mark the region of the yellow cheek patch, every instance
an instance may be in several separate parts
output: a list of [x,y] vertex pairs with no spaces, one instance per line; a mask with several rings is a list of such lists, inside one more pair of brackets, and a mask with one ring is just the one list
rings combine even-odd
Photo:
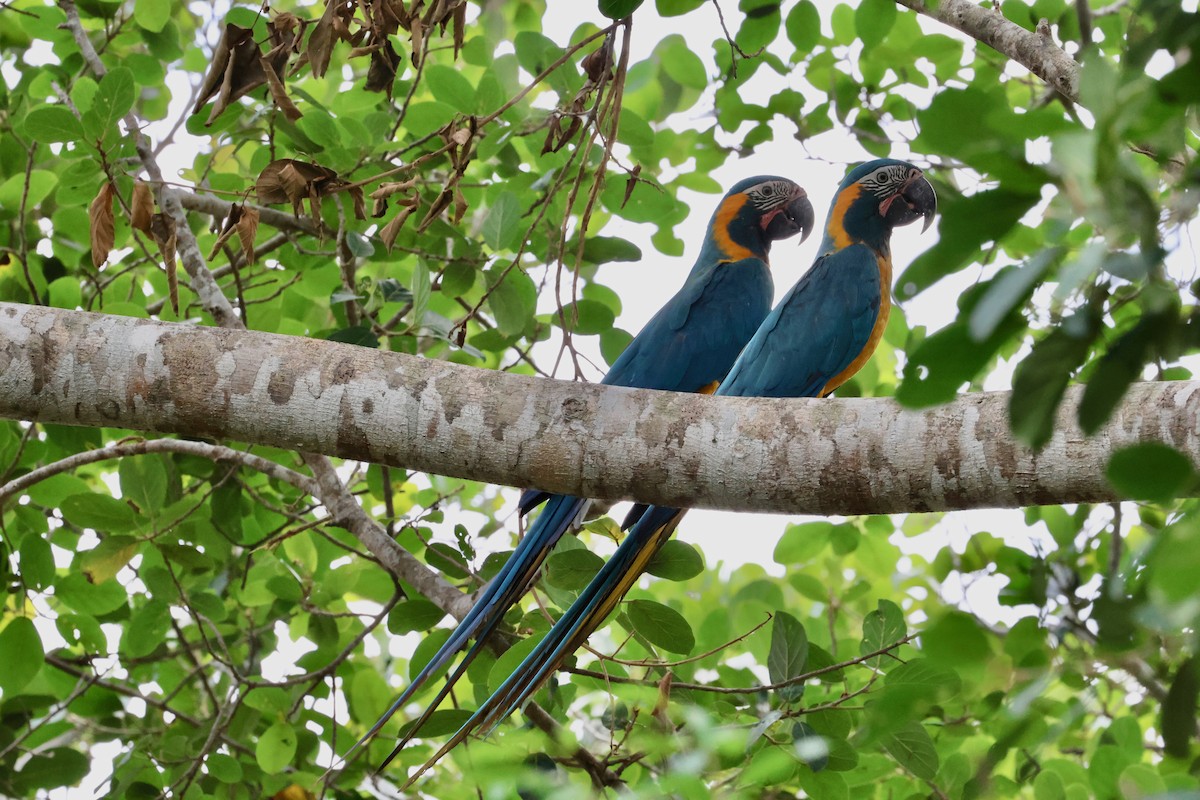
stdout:
[[714,393],[718,387],[720,383],[719,381],[714,381],[697,389],[697,393],[706,395],[710,395]]
[[747,248],[733,241],[728,232],[731,223],[749,199],[745,194],[739,193],[723,200],[716,213],[712,234],[715,242],[729,260],[737,260],[754,257],[754,252]]
[[845,229],[844,222],[845,215],[851,205],[861,195],[861,186],[856,183],[850,185],[839,194],[831,211],[826,230],[826,234],[838,249],[849,247],[853,242]]

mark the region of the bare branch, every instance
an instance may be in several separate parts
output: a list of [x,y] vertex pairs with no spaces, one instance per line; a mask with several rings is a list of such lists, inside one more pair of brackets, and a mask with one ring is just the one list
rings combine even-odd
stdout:
[[939,21],[991,47],[1003,55],[1021,64],[1071,101],[1079,102],[1079,64],[1054,43],[1048,32],[1030,31],[1009,20],[1000,13],[968,0],[895,0],[898,4]]
[[233,461],[261,472],[273,478],[286,482],[311,495],[316,495],[317,484],[310,478],[275,462],[247,452],[202,442],[168,439],[154,439],[134,442],[122,441],[97,449],[84,451],[36,469],[0,486],[0,507],[7,500],[35,484],[56,474],[72,471],[84,465],[110,459],[154,453],[182,453],[218,461]]

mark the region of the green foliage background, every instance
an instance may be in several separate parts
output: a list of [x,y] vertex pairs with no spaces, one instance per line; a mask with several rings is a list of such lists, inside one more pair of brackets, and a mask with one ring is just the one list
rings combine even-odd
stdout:
[[[326,233],[260,223],[253,265],[233,238],[209,263],[251,329],[345,341],[523,373],[551,371],[555,354],[591,376],[576,344],[614,358],[630,339],[603,265],[652,257],[605,228],[614,219],[653,226],[652,246],[665,257],[685,252],[676,227],[694,213],[679,192],[720,193],[712,171],[782,135],[851,137],[870,154],[908,156],[929,167],[941,199],[940,239],[897,276],[897,295],[911,299],[958,272],[976,276],[952,324],[932,332],[897,313],[875,361],[840,394],[891,395],[914,408],[936,404],[1013,372],[1013,435],[1036,446],[1047,441],[1066,384],[1087,384],[1080,423],[1096,430],[1134,379],[1186,380],[1197,329],[1188,232],[1198,201],[1195,119],[1200,18],[1170,2],[1103,3],[1007,0],[999,13],[1030,31],[1040,21],[1083,62],[1078,102],[1061,98],[991,49],[886,0],[850,4],[741,0],[703,38],[663,32],[713,10],[701,0],[600,1],[599,10],[658,40],[649,57],[628,59],[625,24],[573,50],[613,21],[592,10],[566,41],[544,35],[545,2],[472,3],[445,27],[397,28],[373,44],[399,71],[388,93],[364,89],[371,57],[339,42],[324,78],[292,57],[284,83],[303,116],[291,121],[260,87],[204,125],[209,112],[176,116],[209,67],[225,21],[267,42],[266,17],[243,5],[220,17],[174,3],[80,0],[81,21],[109,71],[97,80],[54,4],[17,0],[0,12],[0,299],[212,324],[184,279],[176,312],[153,237],[131,230],[127,210],[141,166],[120,120],[130,110],[166,144],[176,120],[205,140],[179,179],[202,195],[240,202],[275,158],[311,160],[371,193],[386,181],[413,181],[380,218],[357,219],[347,191],[317,198]],[[1189,458],[1147,446],[1114,457],[1109,478],[1137,504],[1026,509],[1023,529],[988,530],[973,515],[963,548],[910,545],[951,528],[938,514],[786,524],[769,569],[753,563],[722,570],[689,544],[674,542],[605,630],[537,699],[639,797],[887,797],[1197,797],[1195,643],[1200,524]],[[312,498],[252,470],[190,456],[153,454],[93,464],[37,482],[0,515],[0,795],[50,797],[86,779],[107,797],[298,798],[365,729],[447,635],[441,610],[383,569],[346,531],[325,524]],[[482,538],[512,542],[511,495],[490,486],[369,466],[346,467],[348,485],[403,546],[467,590],[492,575],[505,556],[475,550]],[[458,750],[419,784],[432,797],[587,796],[594,790],[571,750],[516,718],[488,741]],[[0,482],[130,435],[130,431],[0,423]],[[538,597],[506,618],[521,634],[541,633],[601,563],[583,548],[618,534],[602,519],[551,557]],[[325,797],[395,796],[397,776],[424,760],[464,716],[448,708],[384,776],[370,776],[404,715],[331,785]],[[93,265],[88,206],[108,180],[116,185],[115,249],[102,269]],[[466,709],[488,694],[529,643],[478,659],[454,697]],[[984,581],[1000,606],[979,611],[947,590]],[[193,210],[188,219],[204,250],[216,246],[220,220]],[[414,208],[390,248],[379,237],[401,196]],[[591,79],[583,58],[608,46],[613,59]],[[282,2],[272,8],[316,20],[322,5]],[[256,453],[300,469],[296,454],[256,447]],[[406,4],[431,16],[454,3]]]

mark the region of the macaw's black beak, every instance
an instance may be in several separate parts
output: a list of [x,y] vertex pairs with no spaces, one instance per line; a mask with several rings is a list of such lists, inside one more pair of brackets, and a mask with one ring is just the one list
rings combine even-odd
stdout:
[[813,208],[806,195],[802,193],[790,201],[787,206],[775,213],[768,222],[765,229],[766,236],[769,241],[775,241],[801,234],[801,242],[808,238],[815,225],[815,216]]
[[898,193],[885,200],[881,210],[886,221],[894,228],[908,224],[924,216],[923,232],[929,228],[936,213],[937,203],[933,187],[923,175],[916,173]]

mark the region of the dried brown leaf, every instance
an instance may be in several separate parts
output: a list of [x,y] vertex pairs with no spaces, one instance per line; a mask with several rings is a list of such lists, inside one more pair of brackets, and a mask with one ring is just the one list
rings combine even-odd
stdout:
[[409,30],[412,38],[412,48],[411,59],[414,67],[419,67],[424,47],[424,37],[425,33],[423,24],[419,18],[415,16],[411,19]]
[[581,66],[592,84],[598,83],[611,71],[613,64],[612,50],[607,39],[600,47],[588,55],[581,61]]
[[288,120],[294,122],[303,116],[301,112],[290,99],[287,93],[286,87],[279,77],[275,69],[267,58],[263,57],[261,61],[261,66],[265,75],[272,98],[277,106]]
[[454,57],[456,60],[464,44],[464,32],[466,25],[466,5],[464,1],[455,6],[453,13],[453,49]]
[[105,262],[115,243],[115,224],[113,206],[116,190],[113,183],[105,182],[89,207],[89,215],[90,238],[93,264],[97,269]]
[[362,188],[358,186],[350,186],[345,190],[351,195],[356,219],[363,220],[367,219],[364,193]]
[[309,38],[307,47],[305,52],[314,77],[323,77],[327,71],[336,37],[335,22],[337,7],[341,4],[336,0],[328,0],[322,17],[317,21]]
[[209,87],[210,79],[217,68],[218,59],[214,57],[214,64],[205,82],[208,91],[202,93],[198,99],[194,113],[200,109],[207,101],[215,96],[213,108],[205,124],[210,125],[232,102],[266,83],[267,79],[261,63],[261,50],[254,39],[252,30],[227,23],[217,53],[218,57],[223,55],[224,64],[217,86]]
[[380,238],[388,252],[390,253],[398,234],[406,221],[414,212],[416,207],[415,206],[402,206],[396,215],[379,233]]
[[638,182],[641,170],[640,164],[633,168],[627,179],[624,196],[622,203],[622,208],[628,202]]
[[134,184],[130,208],[130,224],[132,228],[148,235],[150,234],[150,219],[153,214],[154,202],[150,185],[139,181]]
[[259,222],[259,212],[253,208],[243,206],[243,213],[237,223],[237,233],[240,241],[247,265],[254,264],[256,259],[255,248],[255,240]]
[[380,183],[380,186],[369,195],[373,199],[377,200],[386,198],[394,194],[411,190],[417,184],[417,179],[413,178],[405,181]]
[[336,172],[318,164],[291,159],[277,159],[266,166],[256,180],[256,194],[261,204],[290,203],[298,216],[304,199],[312,197],[315,189],[318,197],[336,187],[344,184],[338,177]]
[[400,57],[389,40],[384,39],[371,55],[370,61],[364,87],[368,91],[376,92],[383,91],[390,99],[398,68]]
[[454,190],[454,198],[453,209],[451,217],[451,223],[458,226],[469,207],[467,200],[457,185]]
[[453,189],[445,186],[433,202],[426,214],[419,224],[417,230],[419,232],[424,232],[433,222],[453,201]]
[[208,257],[208,261],[213,261],[227,241],[233,236],[236,231],[237,225],[243,214],[243,207],[235,203],[231,205],[230,212],[222,228],[222,230],[214,244]]
[[177,316],[179,312],[178,286],[176,262],[176,226],[173,218],[164,213],[155,213],[150,220],[150,232],[162,256],[167,276],[170,304]]

